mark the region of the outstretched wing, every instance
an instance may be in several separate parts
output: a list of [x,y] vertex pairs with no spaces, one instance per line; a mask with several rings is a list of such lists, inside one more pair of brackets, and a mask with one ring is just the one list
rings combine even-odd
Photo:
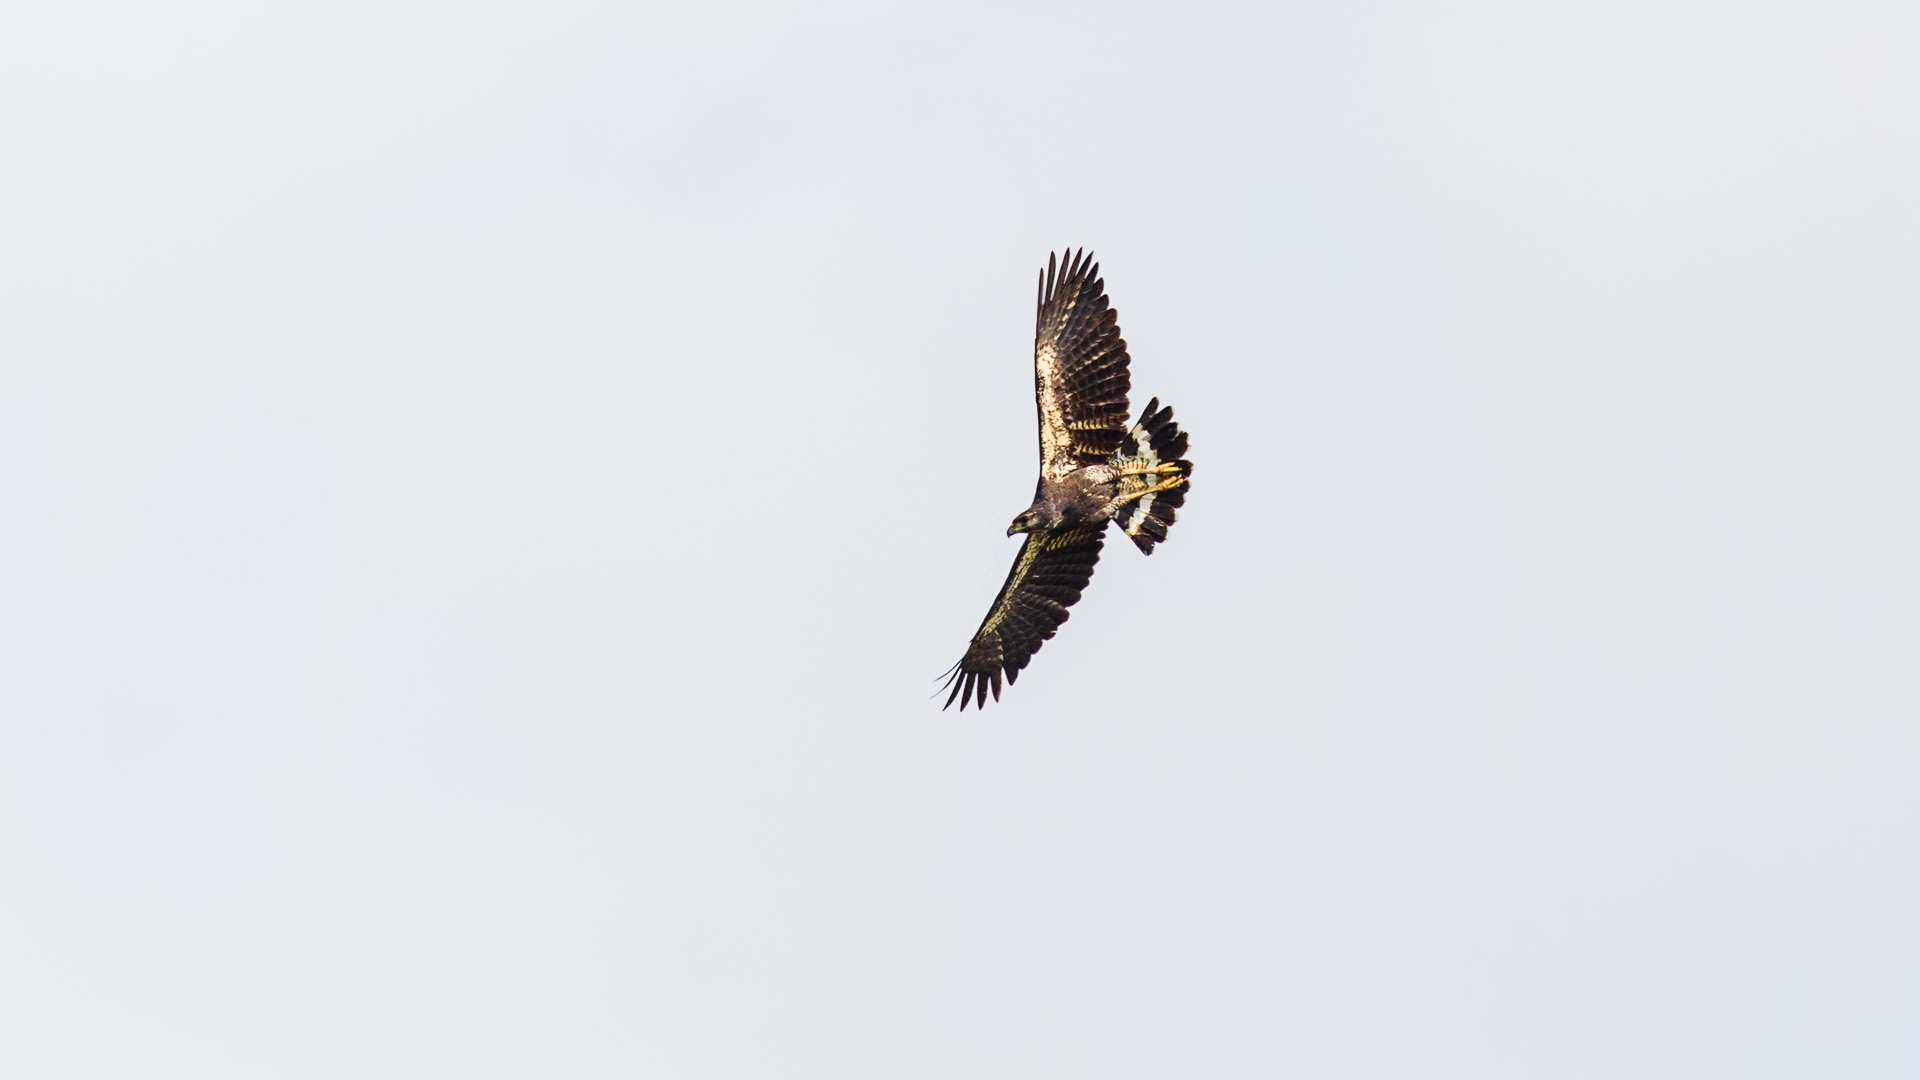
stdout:
[[1035,369],[1042,474],[1058,480],[1078,467],[1104,464],[1125,439],[1128,415],[1129,357],[1117,323],[1117,314],[1109,305],[1097,265],[1083,252],[1070,257],[1062,272],[1052,254],[1041,278],[1036,322]]
[[970,698],[983,708],[989,688],[998,701],[1003,671],[1008,683],[1012,683],[1044,641],[1052,637],[1090,580],[1101,551],[1105,522],[1054,532],[1029,533],[1007,579],[962,659],[950,670],[947,686],[954,687],[943,709],[960,699],[963,712]]

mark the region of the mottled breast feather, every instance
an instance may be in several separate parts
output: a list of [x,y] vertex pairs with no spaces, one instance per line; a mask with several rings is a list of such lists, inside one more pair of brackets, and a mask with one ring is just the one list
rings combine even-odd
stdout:
[[1125,440],[1128,419],[1129,357],[1117,323],[1117,314],[1109,305],[1097,265],[1082,251],[1070,256],[1063,270],[1052,255],[1040,281],[1036,320],[1035,377],[1042,475],[1056,481],[1079,467],[1104,464]]

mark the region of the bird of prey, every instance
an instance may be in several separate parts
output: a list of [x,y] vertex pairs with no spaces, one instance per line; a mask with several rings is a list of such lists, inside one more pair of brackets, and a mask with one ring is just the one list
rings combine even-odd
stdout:
[[1096,264],[1082,251],[1057,261],[1052,255],[1039,283],[1034,360],[1041,468],[1032,504],[1013,519],[1007,534],[1028,534],[1007,578],[961,660],[947,674],[948,708],[958,699],[964,712],[969,699],[983,709],[989,689],[998,701],[1003,677],[1012,684],[1044,641],[1052,637],[1091,579],[1109,521],[1119,526],[1145,555],[1166,536],[1186,493],[1192,466],[1184,457],[1189,441],[1155,397],[1129,429],[1129,357]]

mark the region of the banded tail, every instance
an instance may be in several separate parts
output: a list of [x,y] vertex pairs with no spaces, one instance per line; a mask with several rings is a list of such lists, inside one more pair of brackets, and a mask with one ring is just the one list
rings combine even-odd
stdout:
[[[1143,470],[1121,477],[1120,498],[1131,498],[1114,513],[1114,520],[1144,554],[1151,554],[1156,543],[1164,540],[1186,495],[1192,463],[1184,459],[1189,437],[1172,421],[1173,408],[1160,408],[1157,396],[1148,403],[1139,421],[1129,431],[1120,449],[1109,459],[1112,466],[1126,470]],[[1175,466],[1166,473],[1152,471],[1168,465]],[[1165,485],[1164,490],[1150,490]]]

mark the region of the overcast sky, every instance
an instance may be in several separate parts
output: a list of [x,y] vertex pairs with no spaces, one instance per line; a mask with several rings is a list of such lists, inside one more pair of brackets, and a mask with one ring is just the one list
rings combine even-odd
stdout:
[[[1901,5],[1660,3],[1004,6],[28,3],[0,27],[0,1072],[19,1077],[1617,1078],[1910,1077],[1920,1073],[1920,373],[1920,20]],[[980,620],[1018,546],[1003,530],[1033,491],[1032,308],[1035,273],[1063,244],[1096,249],[1132,353],[1135,408],[1157,394],[1191,433],[1196,482],[1180,521],[1150,559],[1112,542],[1084,600],[1001,703],[960,717],[927,699]]]

